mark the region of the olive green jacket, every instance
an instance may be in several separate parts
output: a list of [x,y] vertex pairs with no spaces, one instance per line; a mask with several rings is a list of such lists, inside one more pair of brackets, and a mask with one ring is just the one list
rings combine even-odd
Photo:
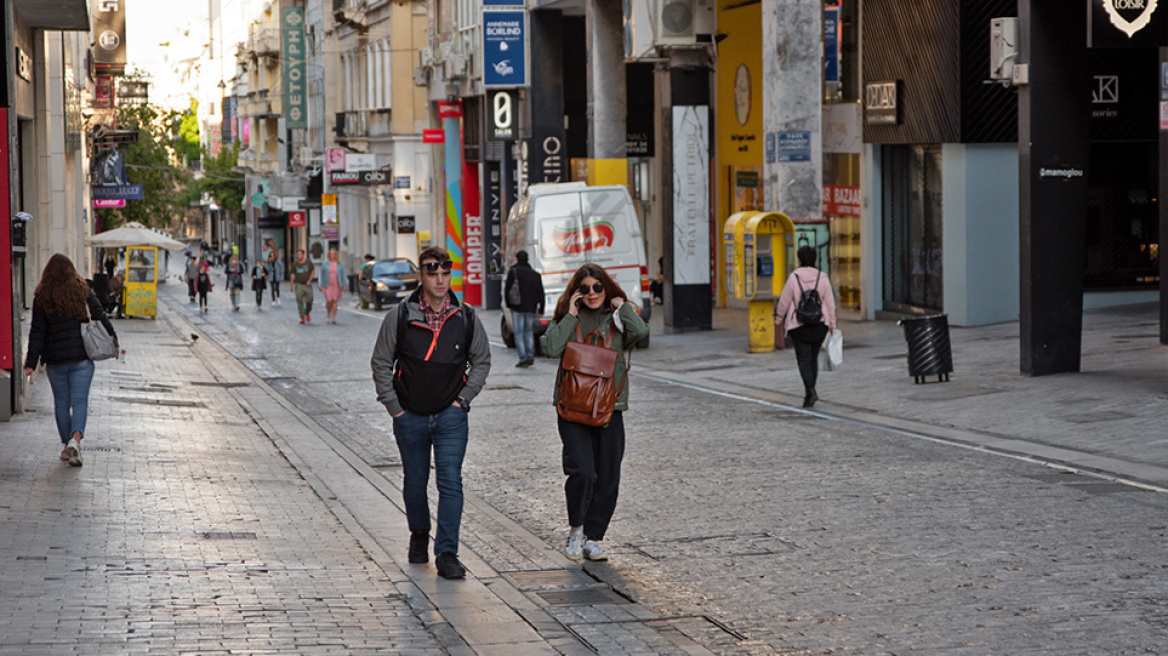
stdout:
[[[594,312],[583,308],[580,312],[580,318],[567,314],[561,320],[550,323],[545,333],[541,338],[542,353],[547,356],[561,358],[561,368],[557,370],[556,383],[553,395],[553,403],[558,402],[560,383],[563,374],[562,365],[562,356],[568,342],[575,340],[575,330],[578,323],[585,337],[592,329],[599,329],[602,335],[606,335],[612,322],[613,312],[610,307]],[[626,366],[627,360],[625,353],[650,333],[649,328],[630,302],[622,303],[619,313],[623,331],[614,331],[612,341],[608,346],[619,353],[614,375],[615,384],[621,391],[614,409],[618,411],[627,411],[629,388]]]

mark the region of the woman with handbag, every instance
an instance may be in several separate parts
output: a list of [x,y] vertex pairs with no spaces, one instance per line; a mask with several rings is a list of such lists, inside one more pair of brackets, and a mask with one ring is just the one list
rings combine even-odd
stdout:
[[777,303],[774,318],[775,323],[780,329],[777,341],[782,345],[784,333],[790,335],[794,348],[798,367],[805,389],[803,408],[812,407],[818,399],[816,389],[819,351],[827,335],[836,330],[836,308],[830,280],[815,266],[817,257],[815,249],[810,246],[801,246],[796,253],[799,267],[794,270],[788,279]]
[[82,467],[81,442],[85,434],[88,410],[88,395],[94,372],[94,363],[88,354],[83,336],[83,324],[93,321],[100,322],[117,347],[117,336],[98,299],[78,273],[68,257],[59,253],[52,256],[46,266],[34,294],[28,349],[24,363],[24,374],[30,377],[40,362],[45,363],[54,400],[56,424],[63,449],[59,457],[75,467]]
[[616,506],[625,441],[623,413],[628,407],[628,351],[649,334],[649,329],[623,291],[602,267],[589,264],[578,269],[558,301],[552,321],[541,339],[543,354],[560,359],[554,395],[558,415],[557,424],[563,447],[563,462],[569,530],[565,554],[569,559],[607,560],[601,544]]

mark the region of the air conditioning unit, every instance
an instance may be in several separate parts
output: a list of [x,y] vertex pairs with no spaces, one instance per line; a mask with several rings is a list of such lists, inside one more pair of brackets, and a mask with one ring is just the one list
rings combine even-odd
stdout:
[[459,54],[451,54],[445,61],[445,77],[449,80],[465,78],[467,73],[467,56]]
[[626,61],[635,61],[656,55],[650,0],[623,0],[624,56]]
[[413,81],[415,86],[422,87],[428,86],[430,77],[429,73],[430,69],[423,66],[418,66],[413,73]]
[[308,146],[303,146],[299,148],[297,161],[303,166],[310,166],[315,158],[315,153],[312,147]]
[[419,49],[420,61],[420,65],[423,67],[432,67],[435,61],[433,49],[429,46],[426,46]]
[[655,41],[657,45],[684,45],[696,43],[695,19],[696,15],[696,0],[658,0],[657,32]]

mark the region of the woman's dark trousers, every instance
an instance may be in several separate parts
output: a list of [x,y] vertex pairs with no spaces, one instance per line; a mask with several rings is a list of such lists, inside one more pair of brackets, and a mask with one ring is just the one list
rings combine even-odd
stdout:
[[790,336],[795,350],[798,368],[804,384],[806,395],[814,392],[817,380],[818,368],[818,359],[821,347],[829,329],[825,324],[801,325],[789,331]]
[[607,427],[593,427],[557,418],[559,432],[563,445],[563,470],[568,477],[565,486],[569,525],[574,527],[582,525],[586,538],[598,541],[603,539],[616,507],[619,489],[621,466],[625,445],[625,435],[622,412],[614,412]]

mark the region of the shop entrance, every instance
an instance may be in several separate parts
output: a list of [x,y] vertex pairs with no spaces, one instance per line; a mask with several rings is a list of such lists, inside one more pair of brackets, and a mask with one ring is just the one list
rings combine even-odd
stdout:
[[896,312],[939,311],[943,309],[942,280],[942,161],[940,145],[887,145],[881,147],[883,258],[883,305],[885,310]]

